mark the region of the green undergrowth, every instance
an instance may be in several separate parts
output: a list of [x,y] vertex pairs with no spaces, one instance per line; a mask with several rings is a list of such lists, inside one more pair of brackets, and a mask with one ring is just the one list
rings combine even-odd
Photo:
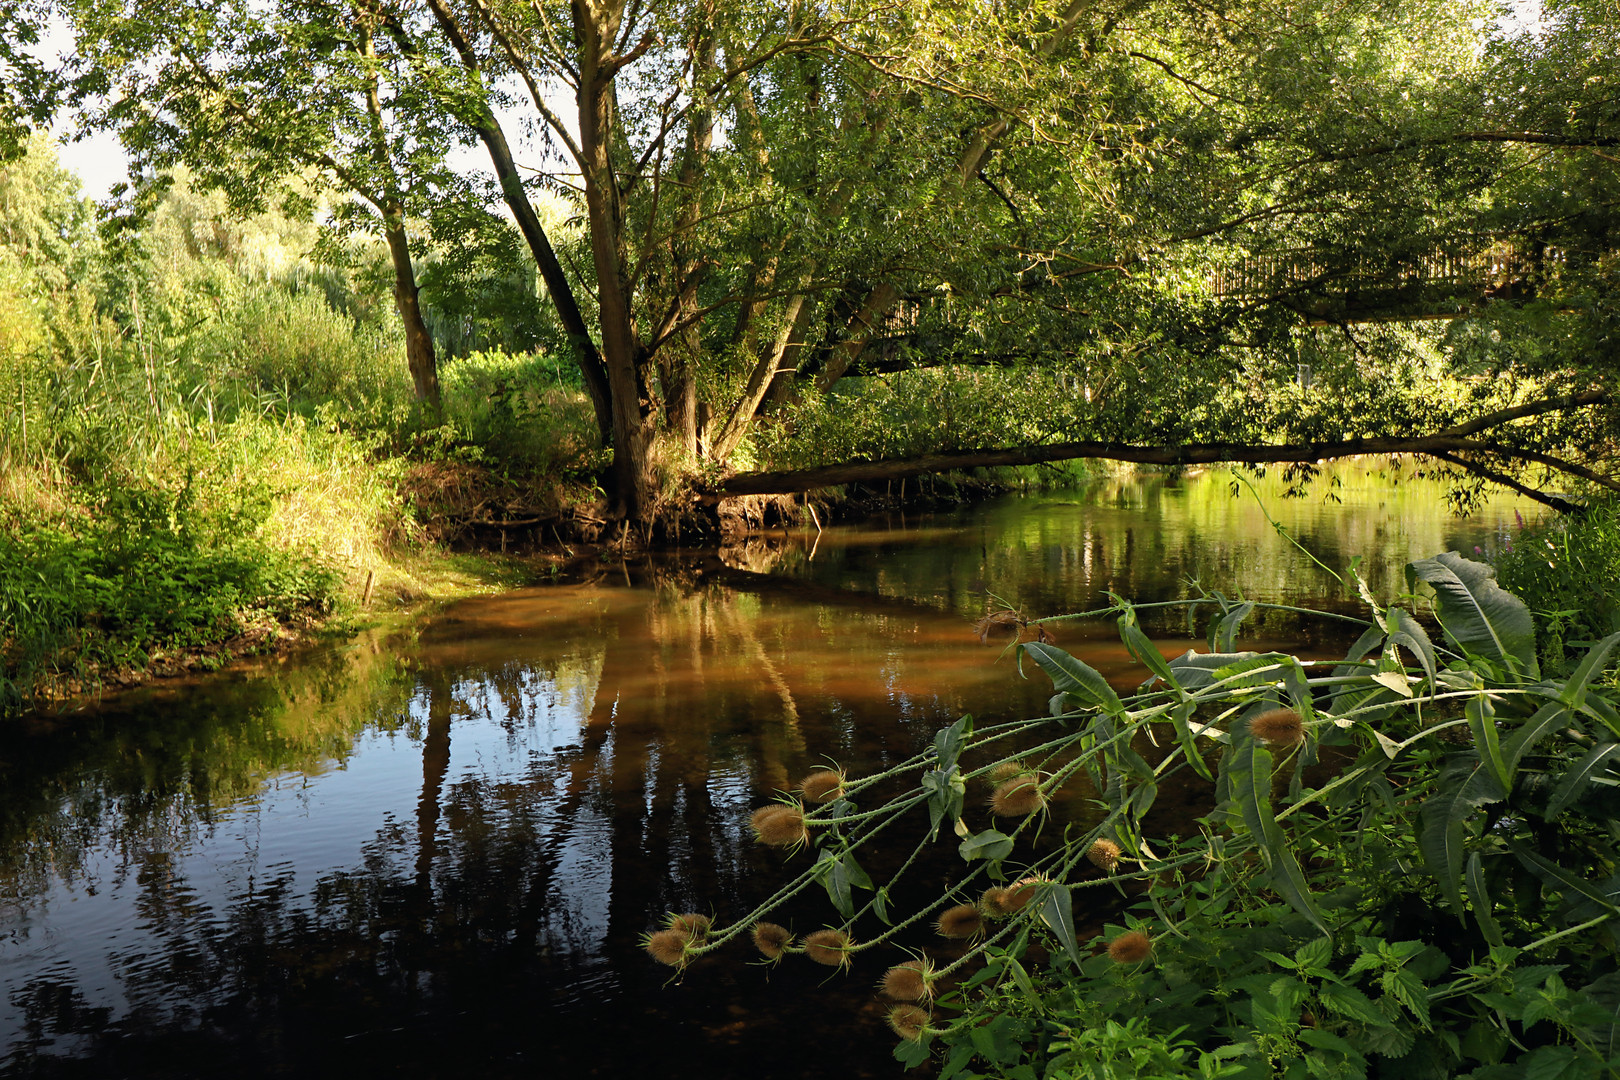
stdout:
[[[682,970],[709,954],[754,944],[767,960],[886,971],[879,983],[903,1066],[936,1062],[938,1080],[1090,1080],[1115,1077],[1208,1080],[1598,1080],[1620,1073],[1620,695],[1603,675],[1620,633],[1605,636],[1564,673],[1541,667],[1531,610],[1495,582],[1490,566],[1449,553],[1408,564],[1403,593],[1385,602],[1358,580],[1367,611],[1359,638],[1337,662],[1236,648],[1243,624],[1263,606],[1212,593],[1165,604],[1114,604],[1076,618],[1113,621],[1137,675],[1114,681],[1038,633],[1017,647],[1025,670],[1052,685],[1048,714],[988,725],[965,716],[937,733],[931,746],[870,776],[822,768],[752,816],[756,838],[791,855],[782,886],[751,911],[673,915],[644,939],[652,959]],[[1142,611],[1190,604],[1208,645],[1168,659],[1141,626]],[[771,920],[825,891],[825,928],[790,932]]]
[[1620,500],[1612,499],[1592,503],[1579,515],[1556,515],[1522,528],[1491,554],[1500,581],[1525,600],[1535,614],[1541,631],[1539,642],[1542,663],[1554,670],[1566,670],[1591,642],[1620,629]]

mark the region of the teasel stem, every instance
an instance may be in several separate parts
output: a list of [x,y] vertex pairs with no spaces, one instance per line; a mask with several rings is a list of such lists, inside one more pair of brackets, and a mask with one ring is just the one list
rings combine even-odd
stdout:
[[[1275,603],[1255,603],[1255,609],[1286,611],[1352,622],[1362,626],[1373,625],[1369,620],[1344,614]],[[1212,597],[1194,597],[1167,601],[1129,604],[1131,610],[1140,611],[1179,607],[1218,606],[1219,601]],[[1056,615],[1028,621],[1030,626],[1118,614],[1122,609],[1117,605],[1111,605],[1107,607],[1079,613]]]

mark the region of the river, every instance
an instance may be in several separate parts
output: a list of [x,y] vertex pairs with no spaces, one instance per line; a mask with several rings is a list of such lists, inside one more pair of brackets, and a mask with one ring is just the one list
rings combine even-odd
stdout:
[[[827,760],[859,773],[907,757],[964,712],[989,721],[1042,713],[1051,684],[1021,677],[1001,635],[981,643],[971,624],[995,605],[1040,617],[1106,606],[1109,591],[1144,603],[1188,597],[1198,589],[1354,614],[1360,602],[1308,555],[1339,571],[1356,555],[1375,593],[1392,595],[1407,559],[1510,542],[1524,505],[1492,501],[1466,521],[1449,516],[1433,483],[1392,481],[1365,468],[1345,472],[1333,495],[1284,500],[1275,476],[1234,498],[1227,473],[1104,480],[1080,490],[1001,500],[961,511],[770,534],[717,555],[603,560],[594,581],[461,601],[406,633],[368,633],[343,646],[144,691],[88,714],[20,723],[0,733],[0,1075],[37,1077],[530,1076],[894,1076],[898,1069],[873,983],[903,952],[865,957],[845,976],[802,960],[767,968],[741,943],[674,977],[642,952],[640,938],[672,910],[737,918],[804,862],[752,842],[749,813]],[[1342,622],[1275,614],[1252,621],[1247,643],[1330,653],[1346,640]],[[1107,623],[1056,623],[1056,640],[1126,686],[1139,679]],[[802,932],[836,919],[825,897],[796,900],[779,918]],[[1179,612],[1143,620],[1167,652],[1194,646]],[[955,856],[922,868],[938,885]],[[908,946],[936,949],[922,932]]]

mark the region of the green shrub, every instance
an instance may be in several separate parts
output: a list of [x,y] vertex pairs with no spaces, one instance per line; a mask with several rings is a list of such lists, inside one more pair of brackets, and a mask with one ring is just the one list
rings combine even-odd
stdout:
[[444,418],[458,438],[477,446],[488,461],[521,471],[548,472],[576,468],[586,463],[598,441],[593,410],[584,392],[564,374],[565,366],[545,353],[514,354],[480,351],[443,364],[440,371]]
[[1522,528],[1516,536],[1507,539],[1492,557],[1501,584],[1523,598],[1535,614],[1541,629],[1540,644],[1542,663],[1553,671],[1567,669],[1572,652],[1584,652],[1584,645],[1620,629],[1620,500],[1596,502],[1580,515],[1555,516]]
[[0,682],[7,684],[12,707],[57,675],[93,676],[99,669],[147,663],[155,649],[178,650],[213,644],[235,636],[254,616],[285,620],[301,612],[322,613],[333,605],[338,574],[308,554],[274,547],[259,532],[273,505],[269,498],[243,499],[230,508],[200,509],[193,484],[174,491],[122,481],[100,490],[88,512],[60,525],[14,519],[0,527]]

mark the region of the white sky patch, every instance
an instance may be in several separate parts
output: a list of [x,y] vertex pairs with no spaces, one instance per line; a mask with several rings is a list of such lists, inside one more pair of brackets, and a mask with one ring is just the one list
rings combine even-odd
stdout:
[[[51,127],[62,166],[78,176],[84,196],[100,201],[107,199],[115,186],[129,182],[129,159],[115,132],[97,131],[84,134],[74,116],[62,114]],[[508,89],[520,99],[513,108],[496,110],[517,165],[528,179],[540,171],[577,175],[577,165],[570,159],[559,161],[557,154],[548,154],[545,139],[530,131],[538,117],[516,79]],[[57,64],[72,50],[72,30],[60,17],[53,17],[33,53]],[[494,175],[489,157],[481,143],[475,142],[451,151],[446,160],[461,175]],[[563,123],[577,143],[577,106],[568,87],[560,83],[546,88],[544,98],[547,106]]]

